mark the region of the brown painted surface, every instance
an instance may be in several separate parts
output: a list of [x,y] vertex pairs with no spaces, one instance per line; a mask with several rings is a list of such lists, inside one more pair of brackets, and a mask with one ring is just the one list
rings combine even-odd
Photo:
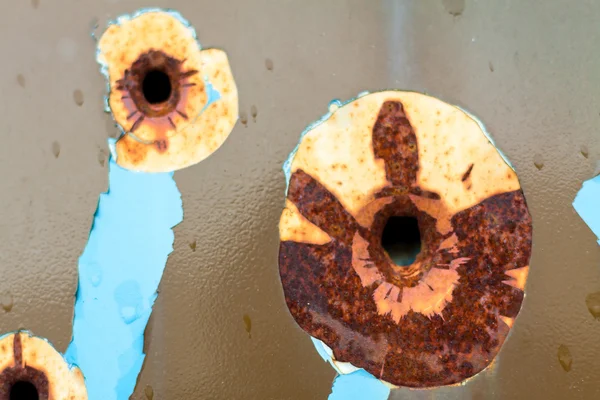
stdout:
[[[240,110],[248,115],[247,127],[239,123],[221,148],[202,163],[174,174],[185,206],[185,219],[175,230],[174,253],[170,256],[147,333],[147,357],[133,400],[146,400],[145,389],[150,384],[154,399],[318,400],[327,398],[335,371],[320,359],[306,333],[295,324],[285,304],[277,267],[278,231],[285,186],[281,165],[307,124],[325,112],[332,98],[349,99],[364,89],[403,88],[424,91],[467,108],[483,120],[518,172],[534,222],[533,251],[524,304],[509,337],[492,366],[462,386],[392,392],[392,399],[588,400],[600,397],[600,323],[589,313],[585,297],[600,290],[600,247],[570,205],[583,180],[591,177],[600,158],[598,91],[600,4],[558,1],[467,1],[461,15],[453,16],[440,1],[219,1],[156,0],[152,5],[176,8],[195,25],[203,44],[226,49],[240,93]],[[11,291],[14,305],[9,313],[0,309],[0,332],[26,327],[64,351],[70,340],[78,259],[85,245],[99,194],[106,190],[107,169],[97,162],[98,149],[106,149],[106,138],[115,132],[108,116],[102,112],[105,83],[95,61],[95,45],[89,34],[94,19],[105,20],[150,4],[148,2],[41,0],[13,2],[0,14],[0,42],[4,51],[1,118],[0,178],[0,292]],[[560,345],[568,346],[573,361],[569,373],[564,370],[556,356]],[[86,96],[83,106],[76,105],[71,94],[78,88]],[[246,313],[252,319],[252,336],[249,340],[243,317]],[[534,164],[535,153],[544,156],[541,171]],[[53,157],[52,142],[60,142],[60,156]],[[256,124],[251,117],[252,104],[258,108]],[[267,57],[274,62],[272,72],[265,67]]]
[[[398,386],[431,387],[459,383],[486,368],[500,350],[512,324],[521,307],[525,275],[521,285],[513,283],[509,270],[528,270],[531,251],[531,219],[521,190],[498,194],[454,215],[442,212],[428,213],[417,208],[422,198],[435,200],[438,210],[451,200],[436,194],[422,192],[417,177],[421,166],[417,137],[400,101],[389,100],[382,104],[372,131],[372,145],[375,157],[383,159],[389,186],[374,194],[375,210],[370,202],[365,208],[369,214],[374,214],[367,226],[359,224],[321,183],[299,169],[291,175],[288,198],[305,218],[330,236],[333,241],[320,246],[292,241],[282,241],[279,260],[281,277],[288,307],[300,327],[332,348],[335,359],[364,369],[382,380]],[[394,264],[380,244],[384,225],[391,216],[417,217],[421,237],[421,251],[412,265],[403,268]],[[438,219],[449,219],[451,228],[443,231],[438,230]],[[473,168],[471,164],[461,180],[465,181]],[[430,153],[438,148],[427,148]]]

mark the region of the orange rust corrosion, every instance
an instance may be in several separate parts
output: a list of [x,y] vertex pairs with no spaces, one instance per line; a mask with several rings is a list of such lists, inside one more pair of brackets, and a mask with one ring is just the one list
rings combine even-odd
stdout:
[[[304,135],[290,165],[290,180],[285,209],[280,220],[280,274],[288,307],[299,326],[332,349],[332,361],[350,371],[362,367],[388,385],[421,388],[455,384],[466,380],[488,367],[500,350],[521,308],[529,266],[532,242],[532,222],[517,176],[472,117],[460,109],[429,96],[413,92],[387,91],[366,95],[334,110],[331,116]],[[412,264],[405,266],[395,264],[382,245],[382,234],[388,220],[393,217],[411,217],[417,219],[421,240],[421,250]]]
[[[126,134],[120,137],[116,144],[117,164],[127,169],[148,172],[166,172],[181,169],[199,162],[208,157],[222,145],[230,133],[238,118],[238,97],[236,85],[225,52],[215,49],[201,50],[193,30],[171,12],[149,11],[109,26],[98,41],[98,59],[106,73],[109,83],[108,105],[116,122]],[[220,97],[209,104],[209,96],[206,83],[207,79]]]
[[87,400],[88,397],[83,376],[80,370],[67,364],[61,354],[50,344],[44,339],[37,337],[26,331],[21,331],[0,337],[0,400],[9,400],[17,398],[36,398],[48,400]]

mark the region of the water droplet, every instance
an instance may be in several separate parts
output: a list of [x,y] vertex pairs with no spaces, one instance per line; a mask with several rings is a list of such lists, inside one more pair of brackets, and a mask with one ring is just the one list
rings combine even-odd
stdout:
[[586,158],[590,157],[589,156],[589,151],[587,147],[588,146],[582,145],[580,149],[581,154]]
[[135,307],[129,306],[125,306],[120,309],[122,319],[126,324],[130,324],[136,320],[139,316],[137,314]]
[[154,395],[154,393],[153,388],[149,385],[147,385],[144,390],[146,398],[149,400],[152,400]]
[[534,164],[537,169],[540,170],[544,167],[544,163],[543,158],[540,154],[535,154],[533,160]]
[[96,287],[101,283],[102,279],[102,269],[97,263],[93,262],[91,263],[84,264],[84,268],[85,274],[89,276],[89,279],[91,283],[94,287]]
[[194,253],[196,250],[197,242],[195,239],[193,242],[189,243],[189,246]]
[[82,91],[78,89],[73,92],[73,98],[76,105],[81,106],[83,105],[84,101],[84,96]]
[[342,106],[342,102],[338,99],[334,99],[328,104],[328,108],[329,112],[333,113],[334,112]]
[[246,314],[244,314],[243,318],[245,326],[245,329],[249,336],[250,338],[251,336],[252,322],[250,317]]
[[13,297],[11,293],[7,291],[0,294],[0,302],[5,312],[10,312],[12,309],[14,304],[13,301]]
[[254,105],[252,105],[251,108],[251,115],[254,121],[255,122],[256,122],[257,114],[258,114],[257,107]]
[[17,82],[19,85],[20,86],[24,88],[26,83],[25,77],[21,74],[18,74],[17,77]]
[[240,121],[243,125],[247,126],[248,120],[248,118],[246,112],[240,112],[239,116],[240,120]]
[[453,16],[460,16],[463,12],[465,8],[465,0],[443,0],[443,5],[447,12]]
[[267,70],[272,71],[274,69],[274,65],[272,60],[267,58],[265,61],[265,66]]
[[595,292],[597,293],[592,293],[587,296],[585,300],[587,306],[589,311],[595,319],[600,320],[600,292]]
[[60,154],[60,146],[59,142],[55,141],[52,144],[52,152],[55,158],[58,158]]
[[572,361],[572,357],[570,351],[567,346],[561,344],[558,349],[558,359],[563,369],[567,372],[571,371]]
[[106,155],[103,149],[100,149],[98,153],[97,159],[100,166],[104,167],[106,159]]

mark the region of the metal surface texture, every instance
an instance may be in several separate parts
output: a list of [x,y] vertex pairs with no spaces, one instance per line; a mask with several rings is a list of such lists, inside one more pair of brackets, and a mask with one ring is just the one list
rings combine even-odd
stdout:
[[390,399],[592,399],[600,396],[600,324],[588,310],[585,297],[600,290],[600,250],[595,237],[570,205],[583,180],[592,177],[600,157],[598,53],[600,4],[590,1],[543,0],[494,2],[469,0],[409,1],[258,1],[117,1],[32,0],[7,4],[0,18],[0,43],[4,52],[1,89],[0,131],[4,140],[0,152],[0,197],[1,333],[24,327],[52,342],[62,352],[70,341],[78,258],[85,245],[99,194],[106,190],[106,137],[116,135],[110,116],[103,112],[104,79],[95,61],[95,44],[90,35],[93,25],[149,5],[176,9],[192,23],[203,46],[226,49],[239,91],[240,120],[221,148],[202,163],[174,174],[183,198],[184,220],[175,230],[174,252],[170,255],[146,337],[147,359],[133,398],[177,399],[326,399],[335,372],[319,357],[307,335],[294,322],[285,305],[277,267],[279,217],[284,205],[285,180],[281,167],[305,127],[325,113],[330,100],[354,98],[360,91],[393,88],[423,91],[471,111],[481,119],[517,171],[533,218],[533,251],[525,301],[511,333],[492,367],[461,386],[418,391],[403,389],[393,391]]

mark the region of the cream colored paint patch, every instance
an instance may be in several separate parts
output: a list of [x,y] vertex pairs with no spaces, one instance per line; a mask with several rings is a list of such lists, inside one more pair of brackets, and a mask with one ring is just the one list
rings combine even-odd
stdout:
[[25,333],[20,333],[20,337],[22,346],[22,355],[24,364],[45,373],[49,381],[49,390],[50,398],[58,400],[83,400],[88,399],[83,376],[77,368],[70,369],[68,365],[61,354],[45,340]]
[[383,160],[375,159],[372,143],[372,129],[379,112],[379,105],[359,100],[337,109],[328,120],[316,127],[304,137],[293,160],[291,169],[292,173],[300,169],[313,177],[334,194],[348,212],[356,217],[361,208],[373,199],[373,194],[388,184]]
[[331,237],[321,229],[309,221],[303,216],[301,214],[294,203],[287,199],[286,200],[286,206],[281,216],[279,225],[280,239],[282,241],[292,241],[302,243],[321,245],[325,244],[331,241]]
[[14,353],[13,351],[14,335],[8,335],[0,340],[0,371],[8,367],[14,367],[14,356],[13,358]]
[[512,279],[502,282],[520,290],[524,290],[527,278],[529,271],[529,265],[524,267],[505,271],[505,274],[511,277]]
[[[375,159],[372,143],[372,130],[381,107],[385,101],[401,101],[418,140],[420,169],[418,176],[418,184],[421,188],[441,195],[450,216],[479,203],[490,196],[520,189],[516,175],[481,130],[478,123],[458,108],[426,95],[412,92],[388,91],[368,94],[336,110],[330,118],[315,128],[305,136],[292,163],[292,172],[301,169],[315,178],[337,197],[347,210],[355,216],[362,207],[372,200],[372,194],[388,185],[383,160]],[[463,174],[474,164],[469,179],[470,186],[462,182]]]

